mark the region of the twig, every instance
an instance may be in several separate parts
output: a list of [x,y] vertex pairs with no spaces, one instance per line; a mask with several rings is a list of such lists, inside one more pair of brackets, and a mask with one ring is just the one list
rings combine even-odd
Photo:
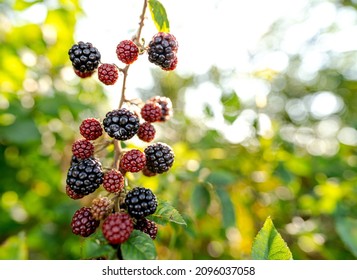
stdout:
[[[143,8],[140,17],[139,27],[135,36],[133,40],[135,44],[142,48],[142,46],[140,42],[140,38],[143,26],[144,26],[145,14],[147,7],[147,1],[149,0],[144,0]],[[119,102],[118,109],[120,109],[123,105],[124,101],[127,100],[125,95],[126,87],[126,83],[130,64],[129,64],[124,68],[119,68],[119,69],[123,74],[123,80],[121,93],[121,97]],[[120,156],[122,152],[121,147],[118,141],[119,140],[114,140],[114,150],[115,154],[114,155],[113,168],[119,169],[119,164]]]

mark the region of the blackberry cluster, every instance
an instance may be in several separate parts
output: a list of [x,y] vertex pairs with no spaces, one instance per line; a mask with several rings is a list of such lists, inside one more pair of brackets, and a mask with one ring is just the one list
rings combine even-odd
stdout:
[[75,44],[69,49],[68,54],[73,66],[75,70],[77,70],[81,73],[93,73],[93,72],[98,66],[100,62],[101,56],[101,55],[97,48],[96,48],[90,43],[89,42],[85,43],[81,41],[76,44]]
[[[147,146],[143,152],[137,149],[128,149],[127,145],[116,142],[129,140],[136,135],[141,140],[148,143],[154,140],[156,132],[153,123],[168,121],[172,114],[172,103],[168,97],[154,96],[144,103],[123,99],[124,103],[129,106],[137,106],[135,110],[131,111],[125,108],[121,108],[109,111],[101,121],[93,118],[88,118],[82,121],[79,131],[83,139],[79,139],[73,142],[70,166],[67,172],[65,192],[67,196],[74,200],[81,199],[88,195],[93,193],[102,185],[107,195],[94,198],[90,207],[82,207],[75,212],[72,218],[71,227],[74,234],[86,237],[94,233],[102,222],[101,230],[108,243],[117,248],[120,254],[120,244],[126,242],[134,229],[142,231],[153,239],[157,237],[158,225],[145,217],[156,212],[158,204],[156,197],[150,189],[142,187],[135,187],[128,191],[127,187],[128,182],[125,178],[127,172],[136,173],[141,171],[142,175],[150,177],[168,171],[173,164],[174,156],[172,149],[168,145],[159,142]],[[120,71],[126,79],[128,66],[136,61],[140,55],[147,51],[149,61],[159,66],[166,71],[174,70],[177,65],[177,58],[178,44],[175,36],[169,33],[159,32],[152,39],[147,47],[139,43],[141,38],[134,40],[123,40],[116,46],[116,53],[119,60],[126,64],[125,68],[120,68],[114,64],[106,63],[101,63],[101,54],[91,43],[80,41],[72,46],[68,52],[69,57],[76,75],[81,78],[91,77],[97,69],[98,80],[106,85],[114,85],[118,79]],[[95,157],[104,153],[109,145],[113,145],[115,153],[113,166],[104,169],[99,159]],[[115,140],[99,139],[108,136]],[[103,135],[103,130],[108,134]]]
[[154,213],[157,207],[157,201],[156,197],[151,190],[146,188],[140,187],[135,187],[126,194],[125,200],[125,204],[128,212],[130,216],[139,219],[147,216]]
[[153,173],[157,173],[160,174],[166,172],[170,169],[173,164],[174,160],[174,154],[171,148],[171,147],[166,144],[162,143],[159,142],[148,146],[144,151],[146,158],[146,168]]
[[80,161],[79,163],[71,165],[68,171],[67,176],[66,182],[73,191],[78,194],[87,195],[95,191],[100,185],[103,181],[103,173],[101,163],[97,159],[93,158],[88,158]]
[[178,49],[178,44],[175,36],[169,33],[160,32],[153,36],[153,37],[149,44],[148,54],[148,58],[150,62],[155,64],[159,66],[164,70],[168,71],[176,69],[177,63],[177,58],[176,54]]
[[124,108],[122,109],[118,109],[111,111],[107,113],[105,118],[103,121],[104,130],[108,133],[109,136],[118,140],[127,140],[133,137],[137,132],[139,128],[139,118],[134,113]]

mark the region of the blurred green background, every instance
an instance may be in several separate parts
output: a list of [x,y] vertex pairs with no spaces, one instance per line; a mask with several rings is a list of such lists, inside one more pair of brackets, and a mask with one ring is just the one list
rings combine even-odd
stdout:
[[[271,216],[277,229],[287,243],[295,259],[355,259],[357,255],[357,109],[357,54],[355,49],[338,50],[328,47],[346,27],[354,28],[357,21],[356,1],[311,1],[310,8],[325,2],[333,5],[340,16],[349,15],[349,22],[341,24],[332,21],[310,34],[302,49],[292,55],[281,51],[281,42],[300,25],[309,24],[310,19],[307,14],[296,20],[277,20],[261,40],[260,45],[250,58],[253,64],[270,55],[279,59],[283,56],[286,66],[279,70],[266,68],[238,73],[233,69],[220,69],[214,65],[207,73],[184,75],[177,72],[168,73],[153,69],[151,73],[156,83],[150,88],[138,88],[142,99],[150,98],[153,93],[170,97],[174,105],[174,118],[167,123],[156,125],[160,135],[157,140],[170,144],[175,152],[176,162],[168,174],[148,178],[137,175],[130,177],[133,182],[152,188],[160,199],[169,201],[180,211],[188,226],[171,225],[161,226],[155,243],[159,259],[250,259],[252,241],[267,217]],[[113,107],[102,85],[95,79],[80,80],[72,72],[67,53],[74,40],[76,21],[84,15],[79,1],[38,1],[4,0],[0,2],[0,241],[0,259],[75,259],[92,258],[86,252],[83,239],[72,234],[69,225],[72,215],[79,207],[90,204],[91,196],[80,201],[70,200],[65,193],[65,179],[71,156],[71,143],[79,137],[78,126],[85,117],[101,118]],[[253,100],[244,100],[228,85],[231,81],[242,78],[266,89],[267,94],[257,94]],[[46,8],[45,22],[38,24],[23,20],[19,15],[38,2]],[[219,93],[217,105],[209,102],[209,92],[202,108],[195,105],[196,99],[192,95],[203,88],[213,88]],[[200,117],[194,117],[186,110],[193,106]],[[217,125],[216,119],[222,119],[225,126]],[[107,159],[113,154],[109,149]]]

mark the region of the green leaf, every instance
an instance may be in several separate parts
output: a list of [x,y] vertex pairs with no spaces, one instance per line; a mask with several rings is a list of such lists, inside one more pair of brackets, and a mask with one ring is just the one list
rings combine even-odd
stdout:
[[124,260],[152,260],[156,258],[157,254],[155,246],[153,240],[146,234],[138,230],[134,230],[127,241],[121,245],[121,249],[122,255]]
[[228,94],[223,94],[221,98],[221,102],[224,108],[223,115],[226,121],[231,124],[236,120],[240,113],[239,108],[240,110],[240,102],[238,96],[235,92],[232,92]]
[[235,210],[233,204],[229,195],[228,192],[223,189],[217,189],[216,191],[221,203],[221,207],[223,223],[224,228],[235,227],[236,225],[236,221]]
[[15,122],[8,126],[4,127],[0,127],[0,135],[1,133],[0,139],[4,139],[7,141],[18,144],[27,144],[39,141],[41,136],[37,127],[33,119],[30,119],[31,116],[27,116],[30,118],[28,119],[17,119]]
[[292,255],[287,245],[279,233],[275,228],[273,223],[270,217],[268,217],[265,222],[264,225],[255,238],[253,243],[252,250],[252,258],[256,260],[293,260]]
[[207,214],[207,208],[209,207],[211,200],[210,194],[207,188],[202,184],[195,186],[191,198],[191,203],[193,210],[198,218],[200,218]]
[[347,217],[339,217],[336,222],[336,226],[337,232],[340,237],[345,244],[353,254],[357,257],[357,220]]
[[101,257],[109,257],[115,254],[115,251],[113,247],[107,243],[102,233],[102,231],[97,231],[95,234],[85,239],[83,243],[83,247],[82,258],[87,259],[93,259]]
[[156,212],[148,217],[148,219],[152,220],[159,224],[164,225],[165,225],[169,222],[187,226],[185,221],[177,210],[169,203],[165,201],[160,201],[159,200],[158,205]]
[[159,32],[170,32],[169,22],[166,11],[163,5],[157,0],[149,0],[148,2],[149,8],[151,15],[156,27]]
[[218,170],[211,173],[210,173],[206,180],[206,181],[210,183],[215,187],[225,187],[230,184],[234,183],[236,180],[235,176],[231,173],[223,170]]

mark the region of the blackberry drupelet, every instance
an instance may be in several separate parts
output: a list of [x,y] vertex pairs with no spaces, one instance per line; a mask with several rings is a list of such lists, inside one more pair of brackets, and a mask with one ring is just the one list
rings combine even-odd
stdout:
[[98,79],[103,83],[106,85],[114,85],[117,80],[119,76],[119,72],[116,66],[112,64],[103,64],[99,66],[98,71]]
[[158,230],[158,228],[157,224],[153,221],[149,220],[145,218],[143,218],[138,220],[134,226],[134,230],[135,229],[139,230],[149,235],[153,240],[156,238]]
[[73,156],[74,156],[79,159],[83,159],[88,158],[93,156],[94,152],[94,146],[89,140],[85,139],[79,139],[81,140],[76,140],[72,145],[72,150]]
[[[75,69],[83,73],[88,72],[93,72],[98,67],[101,57],[101,55],[97,48],[93,47],[93,46],[90,42],[85,43],[81,41],[76,44],[73,45],[68,52],[70,60],[72,61],[72,64]],[[85,76],[87,75],[82,75]]]
[[172,102],[171,102],[170,98],[163,96],[154,96],[147,101],[151,102],[156,103],[160,105],[162,112],[162,116],[160,120],[162,122],[169,120],[170,118],[173,114]]
[[126,172],[131,172],[133,173],[141,171],[145,166],[146,165],[146,161],[144,153],[136,149],[132,149],[124,154],[121,159],[120,162],[120,168]]
[[141,124],[138,130],[137,135],[140,140],[147,142],[151,142],[155,137],[156,131],[153,125],[149,122],[143,122],[145,123]]
[[159,104],[153,103],[149,102],[151,103],[147,103],[142,107],[141,111],[141,115],[144,120],[148,122],[155,122],[160,121],[162,116],[162,112],[161,108]]
[[97,228],[98,227],[100,222],[94,219],[94,218],[91,212],[91,209],[87,207],[82,207],[74,213],[71,223],[72,232],[77,235],[79,235],[83,237],[87,237],[93,233],[94,233]]
[[97,159],[92,158],[88,158],[83,160],[76,164],[72,164],[68,171],[67,176],[66,182],[69,186],[75,193],[80,194],[86,195],[95,191],[100,185],[103,181],[103,174],[101,164]]
[[93,199],[91,207],[91,212],[93,216],[96,220],[102,220],[106,218],[111,212],[113,208],[113,201],[112,201],[107,197],[98,197],[94,199]]
[[123,243],[129,238],[131,233],[133,230],[133,223],[131,217],[126,213],[121,213],[117,212],[109,215],[105,220],[102,225],[102,231],[104,236],[110,244],[119,244]]
[[171,148],[171,147],[166,144],[162,143],[159,142],[148,146],[144,151],[146,158],[146,168],[151,172],[160,174],[166,172],[170,169],[173,164],[174,160],[174,154]]
[[73,191],[69,186],[70,185],[66,185],[66,193],[71,199],[75,200],[83,198],[86,195],[80,194],[79,194]]
[[133,41],[129,40],[123,40],[117,45],[116,52],[118,59],[122,62],[126,64],[131,64],[135,61],[137,60],[139,54],[139,50],[135,43]]
[[118,171],[114,169],[113,169],[109,171],[108,171],[104,174],[103,185],[103,186],[108,192],[113,193],[119,193],[124,187],[124,177],[121,172]]
[[116,109],[107,113],[105,118],[103,121],[103,125],[104,129],[108,134],[109,136],[118,140],[127,140],[133,137],[137,132],[139,128],[139,119],[137,115],[126,109],[122,108],[123,109]]
[[161,67],[162,69],[167,71],[175,69],[177,64],[177,58],[176,54],[178,49],[178,44],[176,40],[175,36],[169,33],[159,32],[153,37],[149,44],[148,55],[149,61]]
[[146,188],[140,187],[135,187],[127,193],[125,198],[125,202],[129,215],[138,219],[145,217],[155,212],[157,207],[157,201],[156,197],[151,190]]
[[94,71],[86,72],[82,72],[76,69],[74,69],[75,74],[79,77],[83,79],[90,77],[93,75]]
[[79,128],[80,130],[80,134],[85,138],[88,140],[95,140],[101,136],[103,132],[103,130],[100,123],[97,119],[92,118],[88,118],[84,120],[83,120]]
[[146,166],[145,166],[142,171],[142,174],[147,177],[152,177],[157,175],[156,173],[152,172],[149,170],[148,170]]

